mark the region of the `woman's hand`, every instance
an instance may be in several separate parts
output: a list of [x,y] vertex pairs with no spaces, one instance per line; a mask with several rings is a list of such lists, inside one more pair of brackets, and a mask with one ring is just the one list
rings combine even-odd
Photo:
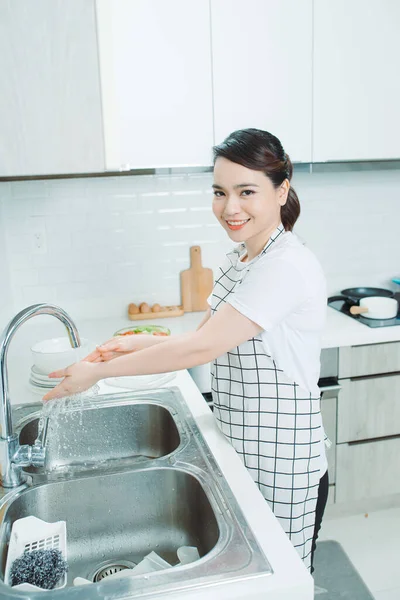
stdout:
[[96,384],[99,380],[103,378],[101,372],[101,365],[100,365],[82,361],[71,365],[67,368],[56,371],[49,374],[49,378],[57,378],[64,377],[63,381],[47,393],[43,398],[43,402],[47,402],[50,400],[72,395],[76,393],[84,391]]
[[99,346],[91,353],[83,359],[84,361],[96,363],[109,361],[121,356],[147,348],[164,339],[145,334],[131,334],[133,335],[117,336],[112,338]]

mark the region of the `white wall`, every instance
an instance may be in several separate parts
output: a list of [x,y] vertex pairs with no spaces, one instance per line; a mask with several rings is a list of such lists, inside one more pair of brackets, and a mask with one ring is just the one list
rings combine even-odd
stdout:
[[8,190],[8,184],[3,184],[0,188],[0,327],[3,322],[7,322],[12,317],[12,296],[9,272],[9,263],[7,253],[5,234],[5,212],[4,208],[5,202],[5,196],[9,197]]
[[302,214],[298,223],[297,232],[315,252],[323,266],[328,280],[328,292],[334,293],[346,287],[363,286],[382,286],[399,291],[400,288],[391,282],[392,277],[400,274],[400,170],[381,171],[299,174],[293,183],[298,192],[302,206]]
[[[10,272],[9,292],[3,295],[7,302],[12,294],[15,312],[34,302],[49,302],[59,304],[75,318],[111,316],[124,316],[128,303],[144,301],[175,305],[180,302],[179,271],[188,267],[189,245],[201,244],[204,265],[215,269],[230,246],[229,240],[212,215],[210,188],[213,175],[207,174],[108,177],[0,183],[0,196],[3,200],[3,215],[0,226],[0,245],[3,238],[1,226],[6,230],[5,248],[0,246],[0,257],[6,250]],[[302,213],[296,230],[316,254],[324,267],[330,294],[348,286],[363,285],[389,286],[392,277],[400,274],[400,170],[328,173],[296,173],[293,182],[302,204]],[[44,232],[46,244],[42,249],[35,249],[34,232]],[[7,287],[7,269],[2,259],[0,266],[2,289]]]

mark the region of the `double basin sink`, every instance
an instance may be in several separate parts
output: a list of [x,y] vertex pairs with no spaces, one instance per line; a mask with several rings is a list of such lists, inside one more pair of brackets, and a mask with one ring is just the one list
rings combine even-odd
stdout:
[[[127,392],[98,397],[94,403],[78,406],[49,419],[46,446],[46,462],[43,468],[26,468],[29,483],[4,495],[0,505],[2,520],[0,527],[0,578],[4,578],[7,551],[12,525],[16,520],[32,515],[48,522],[66,520],[68,575],[66,587],[52,592],[52,597],[74,599],[150,598],[169,592],[179,598],[201,586],[204,599],[220,583],[271,574],[271,569],[177,387],[148,392]],[[152,550],[173,566],[165,570],[107,581],[108,574],[137,565]],[[36,405],[21,411],[17,427],[21,444],[33,444],[38,434],[40,407]],[[201,558],[189,564],[178,566],[177,549],[182,546],[196,546]],[[0,598],[27,598],[26,593],[0,583]],[[83,587],[73,586],[74,577],[86,578],[94,584]],[[29,598],[43,597],[49,592],[30,592]]]

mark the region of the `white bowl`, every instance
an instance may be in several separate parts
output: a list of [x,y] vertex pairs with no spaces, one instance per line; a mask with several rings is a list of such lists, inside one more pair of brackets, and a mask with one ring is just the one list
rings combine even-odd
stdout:
[[63,338],[56,338],[44,340],[35,344],[31,348],[31,353],[35,367],[43,374],[47,375],[56,370],[64,368],[82,359],[96,346],[90,343],[87,339],[81,339],[81,346],[76,349],[72,348],[68,337]]

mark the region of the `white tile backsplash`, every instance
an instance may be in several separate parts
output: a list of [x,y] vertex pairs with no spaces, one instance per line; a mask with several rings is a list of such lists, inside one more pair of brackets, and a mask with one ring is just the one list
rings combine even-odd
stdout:
[[10,277],[10,271],[6,244],[5,233],[6,229],[5,224],[5,202],[9,197],[9,183],[4,183],[0,188],[0,324],[6,322],[10,318],[12,309],[12,295]]
[[[155,175],[5,182],[0,183],[1,212],[0,229],[0,276],[1,282],[0,313],[12,305],[14,312],[29,304],[43,302],[59,304],[75,318],[124,316],[128,303],[145,301],[174,304],[180,303],[179,272],[189,266],[189,247],[194,244],[202,245],[203,265],[215,269],[232,244],[213,216],[211,209],[211,173],[187,175]],[[390,285],[391,277],[400,275],[400,170],[324,173],[296,173],[293,182],[301,202],[302,213],[295,230],[317,255],[326,273],[330,294],[353,285]],[[34,246],[34,234],[38,231],[45,235],[45,245],[39,249]]]

